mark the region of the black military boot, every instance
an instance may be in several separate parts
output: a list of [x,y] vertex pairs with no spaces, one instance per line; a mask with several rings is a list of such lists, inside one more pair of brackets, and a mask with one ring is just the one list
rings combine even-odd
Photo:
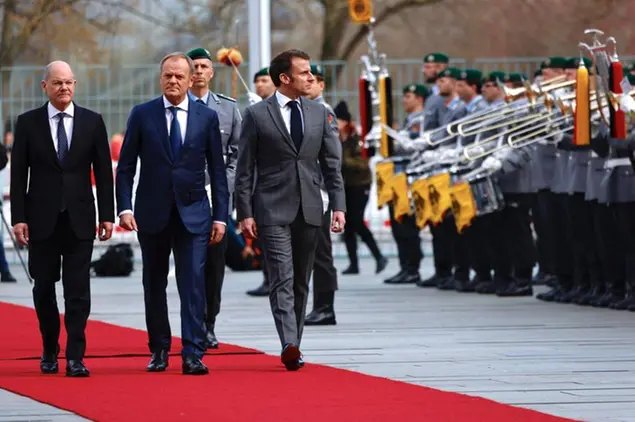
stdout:
[[497,289],[496,295],[500,297],[518,297],[533,296],[532,280],[528,279],[517,279]]
[[630,306],[635,306],[635,281],[631,280],[626,283],[625,290],[625,294],[623,299],[619,300],[617,298],[609,304],[610,309],[622,310],[626,310],[630,308]]
[[604,282],[597,282],[587,293],[574,299],[573,302],[579,305],[584,306],[590,306],[592,302],[599,300],[605,292]]
[[615,303],[619,301],[624,299],[623,289],[621,287],[624,283],[617,283],[612,281],[610,282],[606,282],[605,288],[605,292],[599,299],[592,302],[591,304],[593,307],[604,308],[608,308],[611,303]]
[[432,287],[436,287],[437,285],[438,279],[441,277],[435,273],[435,274],[430,277],[426,279],[421,280],[415,284],[419,287],[426,288]]
[[574,288],[557,298],[557,302],[564,303],[576,303],[576,300],[579,300],[579,298],[584,297],[591,290],[589,285],[582,284],[574,286]]

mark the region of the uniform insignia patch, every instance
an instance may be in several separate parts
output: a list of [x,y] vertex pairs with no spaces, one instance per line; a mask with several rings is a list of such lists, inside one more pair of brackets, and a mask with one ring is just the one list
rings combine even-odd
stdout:
[[221,98],[232,102],[236,102],[236,99],[233,98],[219,93],[216,93],[217,96]]
[[333,123],[334,121],[334,119],[332,115],[330,114],[328,114],[327,118],[329,123]]
[[420,130],[420,125],[412,125],[410,131],[413,132],[417,132],[417,134]]
[[467,78],[467,74],[466,72],[462,72],[461,74],[461,78]]
[[429,62],[433,62],[434,61],[434,57],[433,55],[429,55],[426,60]]

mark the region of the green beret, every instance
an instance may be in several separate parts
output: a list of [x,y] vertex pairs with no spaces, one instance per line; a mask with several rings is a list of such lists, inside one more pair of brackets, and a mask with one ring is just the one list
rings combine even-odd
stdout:
[[631,85],[635,85],[635,75],[628,73],[626,76],[628,80]]
[[445,54],[440,52],[437,52],[429,54],[423,59],[424,63],[440,63],[445,64],[449,63],[449,57]]
[[489,73],[487,77],[485,79],[486,82],[492,82],[497,83],[495,82],[499,81],[502,83],[506,81],[506,75],[504,72],[500,71],[494,71]]
[[417,96],[424,98],[428,97],[430,93],[428,89],[424,85],[418,84],[411,84],[406,86],[403,89],[403,94],[410,93],[408,92],[413,93]]
[[554,56],[549,58],[544,62],[544,66],[540,66],[543,68],[564,69],[565,69],[567,64],[567,60],[563,57],[558,56]]
[[187,55],[190,59],[194,60],[201,59],[207,59],[211,61],[212,59],[211,55],[210,55],[209,51],[203,48],[195,48],[187,53]]
[[446,77],[452,78],[454,79],[458,79],[460,78],[461,70],[455,67],[448,67],[442,71],[438,76],[439,78]]
[[[579,67],[580,61],[580,57],[574,57],[567,60],[567,61],[565,69],[576,69]],[[587,69],[591,69],[592,65],[592,60],[586,57],[583,57],[582,60],[584,64],[584,65]]]
[[[526,80],[528,80],[527,76],[524,74],[513,72],[508,74],[504,82],[520,83]],[[537,71],[541,73],[540,69]]]
[[482,72],[476,69],[468,69],[461,71],[460,75],[459,80],[463,80],[469,84],[481,84],[483,80]]
[[268,67],[265,67],[258,71],[254,76],[254,81],[255,83],[256,79],[260,77],[269,75],[269,71]]
[[312,65],[310,66],[311,70],[311,73],[315,76],[317,76],[321,78],[324,78],[324,69],[322,65]]

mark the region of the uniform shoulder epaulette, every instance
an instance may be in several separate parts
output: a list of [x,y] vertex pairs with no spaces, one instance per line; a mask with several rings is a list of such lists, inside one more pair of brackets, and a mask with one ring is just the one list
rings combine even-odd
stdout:
[[233,98],[219,93],[216,93],[217,96],[221,98],[232,102],[236,102],[236,99]]

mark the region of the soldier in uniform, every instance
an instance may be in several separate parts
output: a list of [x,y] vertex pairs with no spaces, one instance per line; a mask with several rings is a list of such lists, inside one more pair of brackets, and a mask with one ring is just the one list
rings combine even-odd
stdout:
[[[400,263],[400,273],[383,281],[388,284],[398,284],[415,283],[420,281],[419,269],[423,254],[419,229],[416,224],[416,219],[414,215],[405,215],[400,222],[395,219],[393,206],[389,204],[389,209],[392,233],[397,246],[397,250]],[[408,132],[411,139],[416,139],[419,135],[424,124],[424,105],[429,92],[423,85],[411,84],[403,88],[403,102],[404,110],[408,113],[400,130]],[[398,144],[395,144],[395,155],[406,153]],[[386,262],[381,261],[383,268]]]
[[[272,81],[268,71],[268,67],[265,67],[256,73],[253,78],[256,94],[262,98],[263,100],[269,97],[275,93],[275,86]],[[262,261],[263,271],[263,282],[256,288],[246,292],[248,296],[263,297],[269,297],[269,283],[267,277],[267,273],[265,268],[266,262]]]
[[[238,150],[238,142],[241,126],[241,117],[235,100],[218,93],[214,93],[209,90],[209,84],[214,75],[214,70],[211,57],[208,51],[202,48],[197,48],[186,54],[193,60],[195,68],[193,84],[188,94],[192,100],[206,105],[214,110],[218,114],[227,179],[230,196],[230,214],[233,208],[231,198],[233,193]],[[207,348],[218,348],[219,344],[215,334],[215,321],[220,310],[221,300],[221,293],[225,272],[225,256],[228,235],[219,244],[208,246],[205,270],[207,303],[206,310],[206,326],[207,330],[206,343]],[[206,186],[209,187],[209,180],[207,180]]]
[[449,57],[445,54],[441,52],[435,52],[425,56],[423,61],[424,63],[422,69],[423,75],[426,83],[430,85],[430,90],[433,95],[439,95],[439,88],[436,84],[439,74],[449,66]]
[[[334,309],[334,294],[338,287],[337,272],[333,260],[331,230],[331,210],[329,204],[329,198],[324,185],[324,181],[322,181],[321,191],[324,210],[322,226],[318,234],[313,271],[313,309],[306,317],[305,326],[318,325],[336,325],[336,320]],[[339,132],[335,114],[331,106],[324,101],[323,92],[325,88],[324,73],[322,65],[311,65],[311,72],[316,77],[309,98],[322,104],[327,109],[328,119],[332,131]]]

